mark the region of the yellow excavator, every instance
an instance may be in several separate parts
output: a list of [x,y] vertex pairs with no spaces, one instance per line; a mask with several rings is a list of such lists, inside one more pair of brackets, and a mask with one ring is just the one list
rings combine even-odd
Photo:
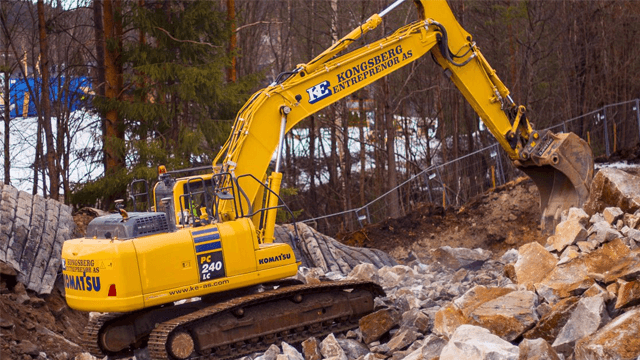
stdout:
[[[128,212],[121,207],[117,213],[95,219],[88,225],[86,237],[65,241],[62,252],[62,264],[67,303],[73,309],[104,313],[91,319],[84,332],[84,344],[97,357],[125,355],[146,345],[152,359],[233,358],[265,349],[278,341],[300,342],[308,338],[357,327],[360,318],[374,310],[374,299],[384,293],[379,286],[370,282],[344,281],[305,285],[289,279],[297,273],[299,263],[291,246],[273,241],[276,213],[280,207],[281,151],[284,135],[303,119],[421,57],[429,52],[469,102],[516,166],[532,178],[540,190],[543,228],[552,229],[565,208],[581,205],[586,200],[593,173],[593,157],[588,144],[574,134],[556,134],[532,129],[524,107],[515,104],[506,88],[479,50],[472,36],[462,29],[445,0],[414,0],[420,19],[396,30],[393,34],[347,53],[340,55],[349,45],[379,25],[385,15],[405,0],[398,0],[382,12],[373,16],[312,60],[278,76],[272,84],[254,94],[238,113],[230,137],[206,174],[175,178],[160,165],[158,182],[152,190],[153,211]],[[276,156],[275,170],[267,177],[268,167],[275,150]]]

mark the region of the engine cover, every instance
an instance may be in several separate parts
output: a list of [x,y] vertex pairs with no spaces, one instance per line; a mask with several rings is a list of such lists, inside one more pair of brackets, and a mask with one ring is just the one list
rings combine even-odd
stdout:
[[165,213],[159,212],[130,212],[128,218],[124,219],[120,214],[112,214],[95,218],[89,224],[87,228],[86,238],[109,239],[115,238],[122,240],[162,233],[170,232],[170,226]]

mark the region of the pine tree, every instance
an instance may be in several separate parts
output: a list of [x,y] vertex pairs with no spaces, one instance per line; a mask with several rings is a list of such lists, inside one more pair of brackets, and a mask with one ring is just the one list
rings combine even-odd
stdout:
[[123,93],[118,100],[101,99],[95,102],[98,108],[117,110],[125,128],[126,169],[122,172],[87,186],[76,195],[76,201],[91,203],[93,197],[112,191],[128,182],[134,177],[155,178],[156,165],[163,164],[172,169],[209,164],[228,135],[232,119],[246,99],[251,86],[255,85],[254,76],[227,83],[225,70],[230,66],[232,57],[228,52],[228,43],[232,29],[226,18],[226,12],[217,8],[218,3],[207,1],[141,1],[137,3],[129,2],[130,11],[124,11],[123,23],[137,39],[126,38],[123,44],[122,55],[124,87]]

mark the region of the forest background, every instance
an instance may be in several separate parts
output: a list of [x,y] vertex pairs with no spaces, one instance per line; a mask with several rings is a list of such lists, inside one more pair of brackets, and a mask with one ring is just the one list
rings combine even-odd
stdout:
[[[226,139],[236,113],[252,92],[269,84],[280,74],[308,61],[372,15],[389,6],[391,0],[262,0],[152,1],[148,0],[14,1],[0,1],[0,58],[2,119],[3,183],[27,185],[34,193],[80,207],[88,205],[108,209],[116,198],[126,198],[126,186],[135,178],[155,179],[160,163],[171,170],[209,165]],[[427,167],[466,155],[495,142],[468,104],[428,55],[338,102],[300,123],[286,138],[283,185],[289,206],[307,219],[364,205]],[[454,0],[449,3],[462,26],[470,32],[517,102],[528,107],[528,116],[539,130],[608,104],[640,97],[640,7],[636,1],[582,0],[529,1],[521,0]],[[412,2],[408,1],[385,17],[381,26],[350,46],[351,50],[376,40],[418,18]],[[29,118],[36,130],[17,147],[10,134],[23,131],[22,110],[27,98],[35,116]],[[27,170],[12,178],[12,163],[25,154],[24,147],[35,148]],[[402,196],[396,196],[389,208],[389,216],[396,214]],[[12,97],[12,85],[25,84],[25,93]],[[76,79],[87,79],[84,87],[73,86]],[[78,141],[87,131],[91,141]]]

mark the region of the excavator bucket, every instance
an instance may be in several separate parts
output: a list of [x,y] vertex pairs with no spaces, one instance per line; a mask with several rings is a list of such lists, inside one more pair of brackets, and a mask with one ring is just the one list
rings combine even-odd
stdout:
[[593,177],[594,167],[593,155],[590,146],[582,139],[573,133],[555,134],[548,131],[541,138],[540,142],[531,149],[529,160],[519,162],[518,168],[524,172],[534,181],[540,192],[541,219],[542,231],[546,234],[552,234],[560,220],[562,211],[574,207],[581,207],[588,198],[591,181]]

